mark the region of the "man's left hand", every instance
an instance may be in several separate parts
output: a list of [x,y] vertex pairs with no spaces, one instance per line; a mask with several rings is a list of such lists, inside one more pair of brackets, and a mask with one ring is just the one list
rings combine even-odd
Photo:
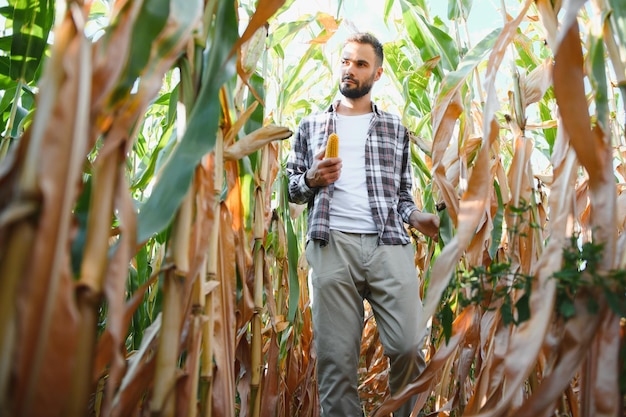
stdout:
[[435,214],[422,212],[418,210],[414,210],[411,214],[409,221],[410,225],[426,236],[430,237],[432,239],[437,243],[438,239],[440,221],[439,217]]

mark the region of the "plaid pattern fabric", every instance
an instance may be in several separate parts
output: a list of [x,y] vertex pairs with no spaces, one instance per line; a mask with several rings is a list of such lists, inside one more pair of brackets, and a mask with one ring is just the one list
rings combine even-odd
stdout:
[[[409,158],[410,152],[410,143],[407,129],[402,125],[399,117],[381,110],[372,102],[374,113],[367,138],[365,151],[366,179],[372,214],[378,230],[379,244],[405,244],[411,242],[403,223],[408,222],[411,212],[417,209],[412,197],[412,176]],[[289,201],[299,204],[308,204],[308,221],[307,240],[314,239],[327,243],[330,235],[329,221],[330,205],[332,201],[333,185],[313,190],[305,184],[304,177],[318,149],[325,145],[329,135],[336,131],[336,110],[339,102],[337,101],[326,110],[303,118],[292,141],[292,149],[287,162],[287,172],[289,179]]]

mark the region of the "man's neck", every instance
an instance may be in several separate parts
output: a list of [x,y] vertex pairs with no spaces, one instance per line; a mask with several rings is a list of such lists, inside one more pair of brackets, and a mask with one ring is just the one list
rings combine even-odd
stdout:
[[358,99],[352,99],[344,97],[343,96],[337,109],[337,113],[344,115],[360,115],[364,114],[371,113],[373,109],[372,108],[371,99],[369,94]]

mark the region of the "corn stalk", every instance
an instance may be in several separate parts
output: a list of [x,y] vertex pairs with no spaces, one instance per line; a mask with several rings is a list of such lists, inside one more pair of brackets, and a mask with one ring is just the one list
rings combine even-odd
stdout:
[[[5,113],[0,158],[0,415],[78,415],[123,416],[151,412],[158,415],[318,415],[304,243],[304,208],[289,207],[284,198],[285,178],[280,166],[289,147],[281,144],[305,113],[327,106],[334,95],[332,45],[349,15],[340,1],[333,17],[321,11],[289,23],[275,19],[284,1],[237,2],[165,0],[117,1],[108,10],[104,2],[69,2],[56,27],[41,79],[36,79],[52,17],[50,2],[30,0],[23,10],[38,10],[29,27],[18,13],[11,13],[15,33],[9,58],[13,74],[0,73],[6,87],[0,111]],[[413,133],[417,204],[425,210],[441,209],[442,231],[439,246],[415,235],[416,261],[425,284],[427,370],[396,397],[387,397],[385,358],[372,319],[366,323],[360,388],[368,414],[386,415],[408,395],[418,394],[418,408],[427,413],[491,416],[581,415],[615,416],[623,406],[618,388],[624,332],[618,311],[624,290],[618,281],[624,247],[624,136],[625,70],[624,7],[618,0],[561,3],[541,0],[502,4],[503,24],[481,39],[471,40],[466,28],[473,4],[465,0],[450,0],[451,27],[430,17],[426,2],[387,1],[384,18],[399,5],[398,37],[386,44],[386,71],[398,92],[382,91],[380,101],[397,109]],[[564,273],[572,235],[580,246],[602,247],[601,256],[572,272],[580,287],[565,287],[574,297],[563,300]],[[111,20],[93,40],[85,35],[103,9]],[[513,56],[507,94],[498,93],[508,54]],[[547,172],[535,172],[533,162],[538,152],[550,159]],[[29,90],[36,82],[39,90],[33,112],[27,116]],[[29,45],[39,48],[27,62],[20,59]],[[287,48],[297,46],[298,62],[290,62]],[[272,88],[277,90],[275,103],[265,103]],[[498,276],[496,269],[508,261],[510,267]],[[472,286],[462,279],[477,271]],[[22,3],[10,1],[10,8],[21,11]],[[514,287],[520,275],[528,286]],[[248,18],[241,37],[237,28]],[[597,313],[586,307],[595,300]]]

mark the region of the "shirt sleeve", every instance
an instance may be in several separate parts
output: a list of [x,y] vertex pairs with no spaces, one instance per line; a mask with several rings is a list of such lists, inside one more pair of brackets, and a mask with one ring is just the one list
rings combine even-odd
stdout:
[[299,126],[293,138],[291,149],[287,162],[286,169],[289,181],[288,186],[288,200],[293,203],[300,204],[306,204],[315,196],[315,189],[310,188],[305,181],[305,175],[310,166],[310,155],[311,151],[309,145],[307,124],[306,121],[302,121]]
[[408,130],[402,126],[400,130],[403,132],[403,152],[401,176],[399,194],[398,211],[405,223],[409,223],[409,219],[412,212],[418,209],[414,201],[412,191],[413,178],[410,160],[410,140]]

